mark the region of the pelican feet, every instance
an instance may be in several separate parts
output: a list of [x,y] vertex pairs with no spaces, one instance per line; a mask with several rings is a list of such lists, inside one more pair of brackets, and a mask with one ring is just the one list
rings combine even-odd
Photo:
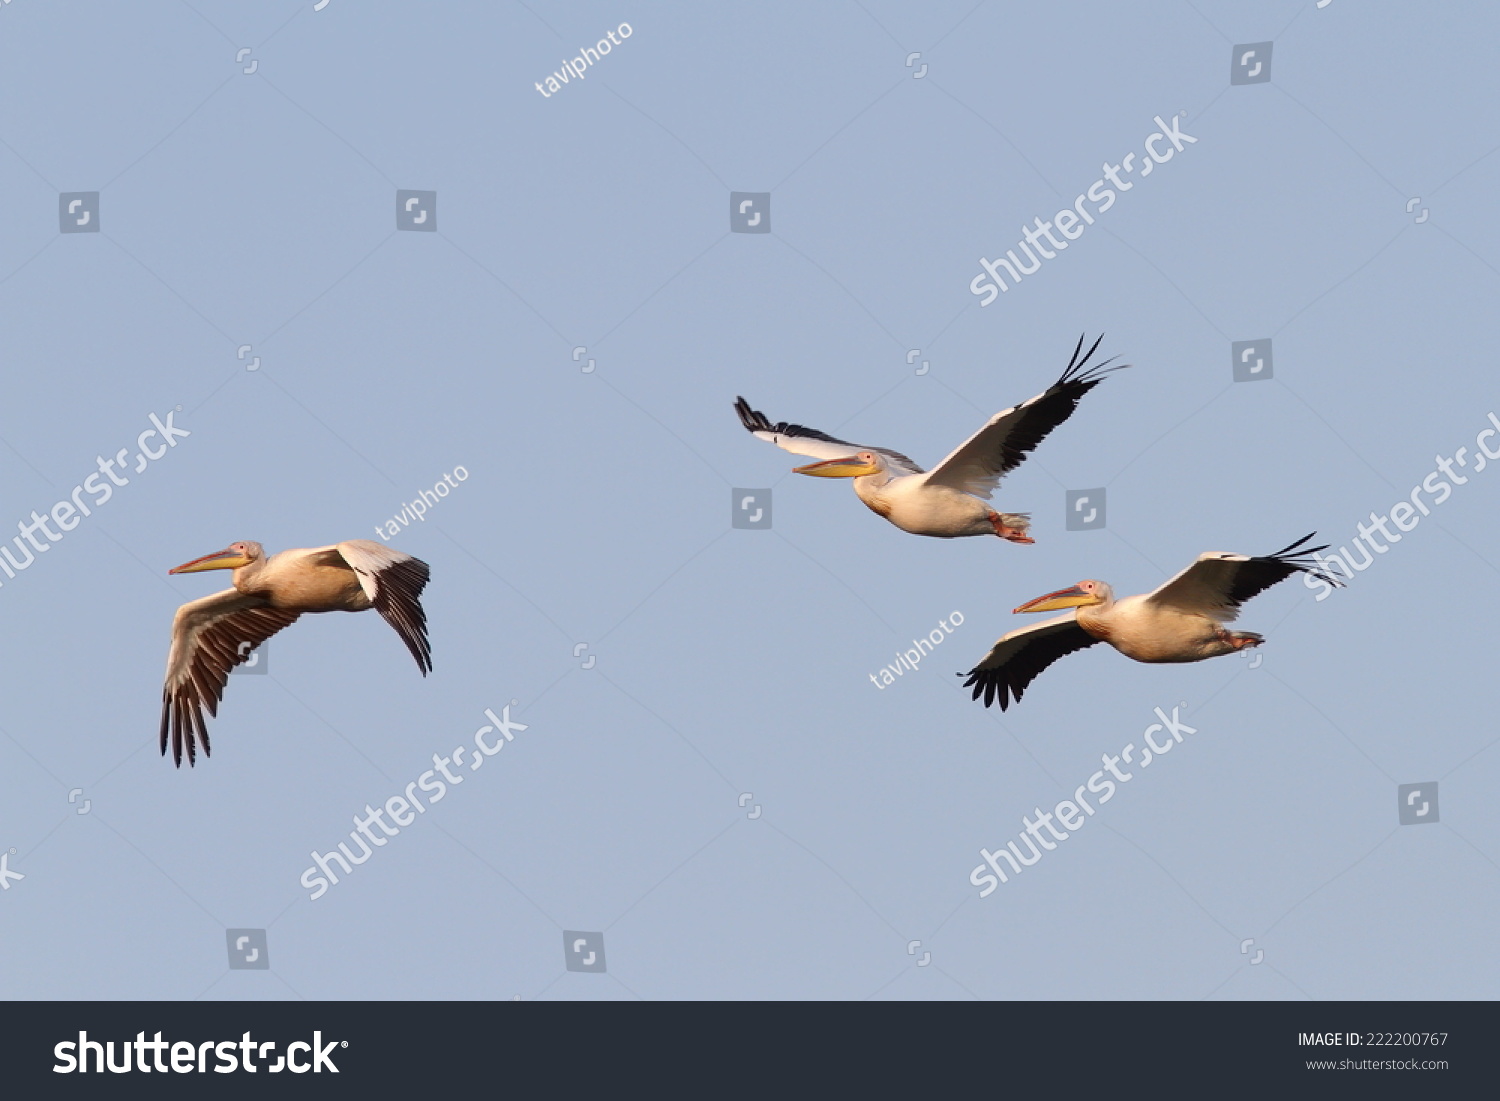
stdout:
[[1231,646],[1235,651],[1258,646],[1264,642],[1264,636],[1252,632],[1224,631],[1222,635],[1224,641]]
[[1020,544],[1034,544],[1035,540],[1027,535],[1025,526],[1012,526],[1007,523],[1007,518],[991,511],[988,517],[996,535],[1008,541]]

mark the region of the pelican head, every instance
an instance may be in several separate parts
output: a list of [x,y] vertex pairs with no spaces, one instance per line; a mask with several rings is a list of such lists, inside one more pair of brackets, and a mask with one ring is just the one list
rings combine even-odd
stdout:
[[1101,581],[1089,579],[1069,588],[1046,594],[1013,609],[1013,613],[1046,612],[1108,603],[1114,598],[1109,585]]
[[190,561],[170,570],[168,574],[175,574],[220,569],[238,569],[249,565],[264,556],[260,543],[249,541],[235,542],[227,548]]
[[879,474],[886,470],[881,457],[871,451],[863,451],[848,457],[822,461],[794,468],[793,472],[814,476],[835,478],[846,477],[854,478]]

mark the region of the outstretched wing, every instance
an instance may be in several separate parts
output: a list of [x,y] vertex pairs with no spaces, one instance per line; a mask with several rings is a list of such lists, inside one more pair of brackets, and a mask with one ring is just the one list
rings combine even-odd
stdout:
[[1073,413],[1082,397],[1102,381],[1104,375],[1129,365],[1113,365],[1110,359],[1089,368],[1089,361],[1103,339],[1102,335],[1081,359],[1082,336],[1067,368],[1050,388],[1020,405],[998,413],[927,475],[927,483],[944,485],[988,500],[1003,476],[1021,464],[1031,450]]
[[737,397],[735,407],[743,425],[754,435],[792,453],[822,460],[829,460],[851,456],[861,451],[875,451],[885,456],[906,473],[921,474],[923,469],[905,455],[886,448],[871,447],[841,440],[815,429],[785,422],[771,423],[763,413],[753,409],[743,397]]
[[964,687],[973,689],[972,698],[989,707],[998,698],[1002,712],[1007,708],[1011,699],[1019,702],[1025,689],[1038,674],[1061,657],[1099,642],[1076,623],[1076,612],[1070,611],[1065,615],[1021,628],[1004,635],[981,661],[967,675]]
[[297,619],[299,613],[280,611],[264,606],[264,598],[228,589],[181,606],[175,616],[164,689],[160,737],[161,753],[165,754],[170,730],[174,760],[179,768],[185,745],[190,766],[196,763],[196,742],[200,739],[206,756],[211,750],[202,707],[215,716],[231,668],[247,661],[251,652],[265,640]]
[[1221,552],[1205,552],[1192,564],[1148,595],[1146,599],[1158,604],[1207,615],[1221,622],[1230,622],[1237,618],[1242,603],[1297,572],[1304,572],[1335,587],[1342,586],[1342,580],[1327,571],[1317,560],[1307,557],[1327,549],[1327,545],[1303,547],[1316,533],[1310,534],[1271,555],[1255,557]]
[[424,676],[432,669],[431,648],[427,633],[426,618],[419,597],[429,578],[430,570],[425,562],[374,541],[352,540],[337,544],[337,552],[354,571],[364,592],[374,607],[396,631],[416,660]]

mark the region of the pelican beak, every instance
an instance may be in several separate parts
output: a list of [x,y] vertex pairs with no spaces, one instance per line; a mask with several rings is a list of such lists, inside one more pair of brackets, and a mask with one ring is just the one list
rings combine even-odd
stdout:
[[220,569],[236,569],[250,564],[251,559],[235,551],[225,549],[190,561],[170,570],[168,574],[175,574]]
[[1013,614],[1020,613],[1042,612],[1053,611],[1101,603],[1100,599],[1096,594],[1085,591],[1076,585],[1070,588],[1046,594],[1013,609]]
[[794,468],[793,472],[813,476],[834,478],[845,477],[859,477],[880,473],[880,468],[873,464],[860,462],[856,457],[850,457],[823,461]]

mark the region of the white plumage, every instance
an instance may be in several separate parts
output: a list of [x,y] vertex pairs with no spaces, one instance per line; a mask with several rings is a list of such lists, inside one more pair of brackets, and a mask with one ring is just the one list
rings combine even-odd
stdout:
[[973,698],[990,706],[997,698],[1003,711],[1012,699],[1018,702],[1027,686],[1042,670],[1065,655],[1103,641],[1133,660],[1149,663],[1194,662],[1262,644],[1261,634],[1229,630],[1224,626],[1238,617],[1240,604],[1296,572],[1306,572],[1335,587],[1342,583],[1309,557],[1327,546],[1305,547],[1311,534],[1270,555],[1257,557],[1210,551],[1152,592],[1116,600],[1108,583],[1091,579],[1032,600],[1013,610],[1018,613],[1071,609],[1066,615],[1006,633],[969,673],[964,687],[973,689]]
[[999,513],[986,505],[1004,475],[1019,466],[1033,449],[1074,411],[1082,397],[1110,372],[1126,365],[1110,366],[1111,361],[1087,366],[1103,336],[1084,354],[1081,338],[1063,375],[1052,386],[1025,402],[998,413],[928,473],[901,452],[847,442],[806,426],[783,422],[775,424],[740,397],[735,406],[743,425],[757,437],[819,462],[796,468],[796,472],[815,476],[852,478],[856,494],[871,509],[905,532],[941,538],[996,535],[1015,543],[1031,543],[1027,513]]

